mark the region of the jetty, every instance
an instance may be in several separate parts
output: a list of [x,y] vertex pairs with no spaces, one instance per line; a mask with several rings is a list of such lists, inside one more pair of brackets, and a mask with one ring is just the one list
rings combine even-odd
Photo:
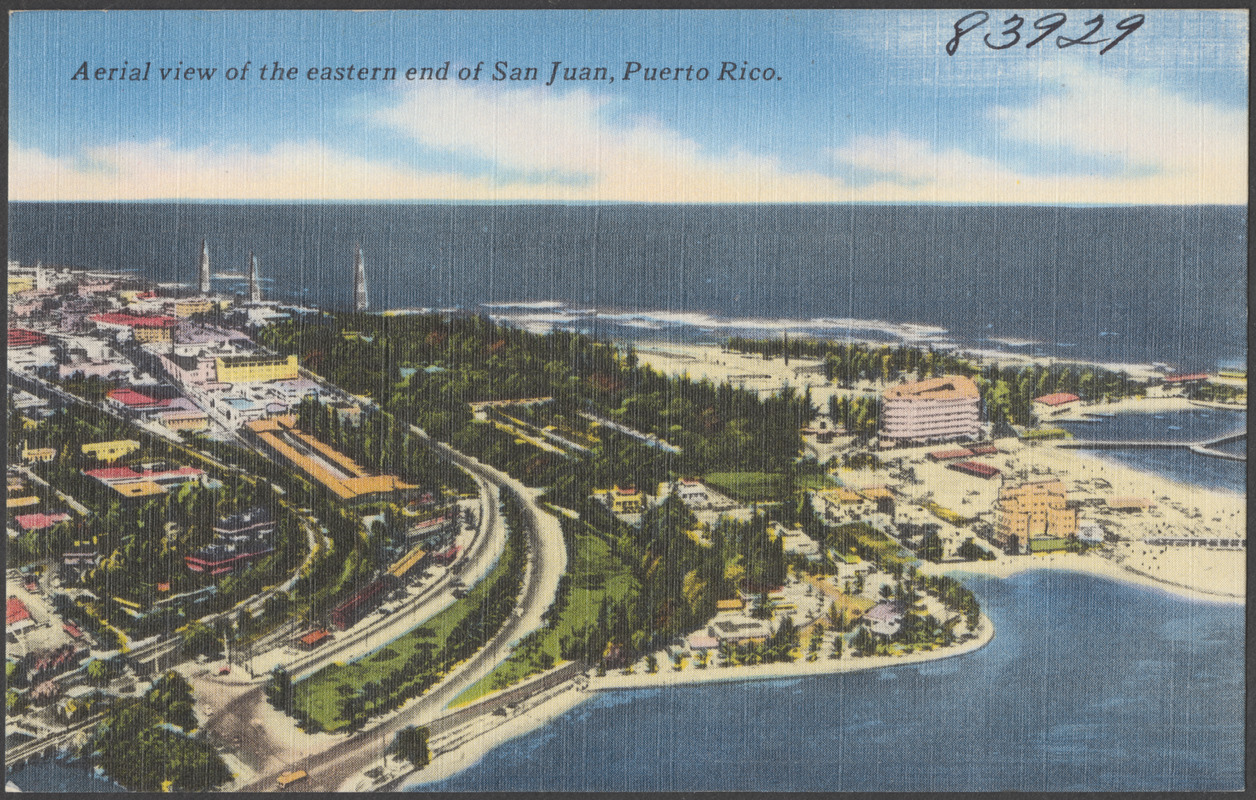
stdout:
[[1200,455],[1234,461],[1246,461],[1246,454],[1226,452],[1215,448],[1247,437],[1246,428],[1207,440],[1195,442],[1158,440],[1085,440],[1071,439],[1058,442],[1059,447],[1074,449],[1132,449],[1169,448],[1188,449]]

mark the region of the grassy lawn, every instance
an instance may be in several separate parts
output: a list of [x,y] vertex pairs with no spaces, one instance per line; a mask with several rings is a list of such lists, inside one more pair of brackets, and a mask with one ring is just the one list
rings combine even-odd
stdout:
[[492,672],[468,688],[453,701],[451,708],[466,705],[484,696],[544,670],[541,661],[542,654],[548,655],[555,664],[562,662],[559,641],[573,631],[595,623],[604,597],[609,597],[614,604],[639,588],[628,567],[614,556],[605,542],[581,524],[574,538],[574,546],[568,554],[568,574],[572,580],[569,599],[554,626],[541,629],[536,643],[526,648],[519,648]]
[[373,681],[378,683],[384,678],[405,667],[407,660],[419,649],[440,650],[450,631],[474,609],[495,580],[503,573],[507,559],[503,556],[491,572],[472,589],[468,595],[428,620],[425,624],[410,631],[369,656],[350,663],[333,663],[300,682],[295,686],[295,703],[323,726],[324,730],[334,731],[347,725],[348,721],[341,717],[341,704],[344,698],[358,693],[363,685]]
[[813,474],[802,474],[797,477],[796,482],[798,488],[815,491],[821,491],[833,488],[836,484],[836,480],[826,473],[815,473]]
[[720,473],[709,473],[702,478],[704,482],[735,499],[745,502],[756,502],[780,500],[786,488],[784,476],[778,473],[748,472],[724,472]]
[[864,523],[850,523],[838,527],[839,535],[851,537],[861,545],[872,550],[881,562],[887,566],[914,563],[916,559],[883,533]]

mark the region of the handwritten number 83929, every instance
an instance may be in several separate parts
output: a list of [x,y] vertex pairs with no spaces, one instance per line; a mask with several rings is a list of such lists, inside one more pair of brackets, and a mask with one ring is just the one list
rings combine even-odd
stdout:
[[[1029,30],[1022,31],[1026,19],[1014,13],[1001,23],[1002,29],[985,33],[984,40],[987,47],[993,50],[1004,50],[1019,44],[1024,38],[1026,49],[1033,47],[1049,37],[1066,24],[1067,16],[1063,13],[1058,12],[1045,15],[1034,22]],[[1058,48],[1062,49],[1076,45],[1094,46],[1109,43],[1098,51],[1101,55],[1109,51],[1140,27],[1144,21],[1144,14],[1133,14],[1119,21],[1113,26],[1121,33],[1114,37],[1095,38],[1106,23],[1102,14],[1097,14],[1083,24],[1088,27],[1080,36],[1073,38],[1063,35],[1056,36],[1055,42]],[[987,11],[975,11],[960,18],[954,25],[955,36],[944,46],[948,55],[954,56],[963,37],[984,25],[991,19]],[[1030,38],[1035,31],[1040,32]]]

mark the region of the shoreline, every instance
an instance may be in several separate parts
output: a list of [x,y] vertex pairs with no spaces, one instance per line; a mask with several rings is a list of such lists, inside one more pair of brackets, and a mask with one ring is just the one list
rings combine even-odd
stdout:
[[960,574],[1007,579],[1036,570],[1053,570],[1076,573],[1106,579],[1136,587],[1158,590],[1184,600],[1232,605],[1246,603],[1246,596],[1224,592],[1211,592],[1159,579],[1135,569],[1092,554],[1050,553],[1051,554],[1002,557],[994,561],[948,562],[936,564],[923,561],[919,571],[929,574]]
[[983,613],[974,639],[951,647],[896,656],[855,657],[849,654],[836,661],[822,657],[813,662],[804,661],[724,668],[711,666],[701,671],[690,665],[681,672],[661,669],[657,674],[610,675],[590,678],[586,689],[561,692],[525,712],[477,736],[466,744],[436,757],[422,770],[389,782],[404,791],[446,779],[474,765],[495,748],[515,738],[540,728],[601,692],[623,691],[769,680],[783,680],[849,673],[937,661],[971,653],[990,643],[995,635],[994,623]]
[[[390,781],[394,791],[416,791],[429,784],[445,780],[475,765],[494,749],[511,740],[541,728],[601,692],[628,691],[769,680],[783,680],[850,673],[939,661],[975,652],[993,641],[996,631],[992,620],[983,612],[975,640],[941,650],[921,651],[899,656],[844,657],[836,662],[823,657],[814,662],[798,662],[724,668],[711,666],[699,671],[691,664],[679,673],[666,668],[655,674],[613,675],[590,678],[586,690],[564,691],[457,748],[433,758],[425,769]],[[965,573],[1005,580],[1033,570],[1061,570],[1163,592],[1184,601],[1234,605],[1245,604],[1245,597],[1226,593],[1211,593],[1160,580],[1133,569],[1096,556],[1058,553],[1041,556],[1004,557],[992,562],[953,562],[941,564],[922,563],[921,570],[935,574]]]

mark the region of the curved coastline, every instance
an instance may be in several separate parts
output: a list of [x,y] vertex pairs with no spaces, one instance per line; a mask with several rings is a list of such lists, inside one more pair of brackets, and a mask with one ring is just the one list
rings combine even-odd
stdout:
[[738,667],[710,667],[700,670],[691,665],[679,672],[667,669],[654,674],[612,675],[590,678],[586,689],[563,692],[497,727],[493,736],[482,735],[455,749],[435,757],[424,770],[399,777],[387,785],[396,786],[404,781],[403,791],[448,778],[474,765],[492,750],[509,740],[537,729],[601,692],[688,686],[711,683],[727,683],[798,678],[847,673],[936,661],[973,652],[990,643],[996,634],[993,621],[983,613],[974,639],[951,647],[896,656],[844,657],[836,662],[823,656],[814,662],[803,661]]
[[[655,674],[613,675],[590,678],[586,690],[563,692],[497,727],[493,736],[482,735],[449,752],[437,756],[420,772],[413,771],[390,782],[390,786],[411,790],[446,779],[468,769],[501,744],[543,726],[601,692],[796,678],[847,673],[937,661],[973,652],[989,644],[995,636],[994,622],[983,612],[976,639],[952,647],[897,656],[845,657],[835,662],[823,657],[814,662],[728,667],[709,667],[701,671],[690,665],[679,673],[668,668]],[[1228,604],[1245,603],[1243,596],[1224,593],[1211,593],[1154,578],[1131,568],[1092,556],[1055,554],[1043,557],[1026,556],[989,562],[929,565],[935,573],[963,573],[1005,579],[1033,570],[1055,570],[1078,573],[1148,589],[1155,589],[1189,601]]]
[[1144,588],[1156,589],[1191,601],[1233,604],[1246,603],[1246,596],[1227,592],[1212,592],[1157,578],[1128,566],[1091,554],[1054,553],[1046,555],[1000,558],[994,561],[979,561],[931,565],[923,564],[920,570],[936,574],[959,573],[1006,579],[1025,572],[1042,569],[1056,570],[1086,574]]

